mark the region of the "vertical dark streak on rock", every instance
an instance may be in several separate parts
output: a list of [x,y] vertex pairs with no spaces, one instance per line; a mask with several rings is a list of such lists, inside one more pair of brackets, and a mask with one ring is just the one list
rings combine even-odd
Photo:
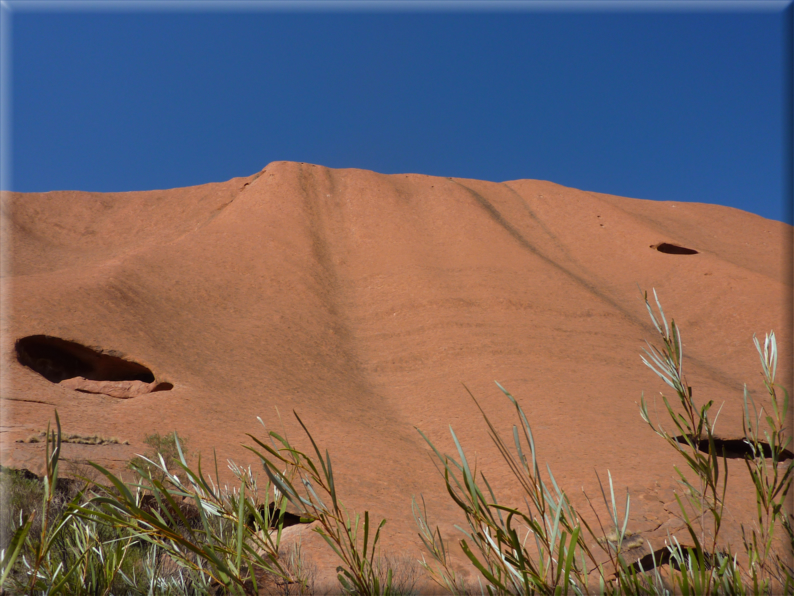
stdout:
[[[651,324],[639,319],[610,297],[605,295],[587,281],[542,253],[523,236],[516,228],[512,226],[490,202],[474,190],[459,182],[455,181],[461,187],[466,190],[491,218],[502,227],[524,248],[540,258],[545,262],[559,270],[580,286],[615,309],[629,322],[639,327],[649,336],[656,337],[657,333]],[[733,390],[742,391],[744,384],[728,376],[722,371],[702,361],[696,357],[689,355],[688,360],[706,372],[714,380]]]
[[[347,364],[357,372],[358,381],[363,382],[360,377],[361,365],[354,356],[352,332],[344,314],[338,303],[338,297],[341,287],[335,265],[333,261],[327,235],[324,229],[322,211],[319,207],[317,187],[312,171],[306,175],[304,165],[299,165],[298,179],[303,197],[309,224],[309,233],[311,238],[312,252],[320,268],[321,272],[317,282],[319,286],[319,293],[323,294],[322,301],[326,308],[329,316],[331,325],[342,349],[342,356]],[[310,175],[312,180],[306,180]]]
[[545,262],[559,270],[579,285],[620,312],[627,319],[648,331],[652,329],[651,325],[642,322],[616,302],[602,293],[591,284],[541,252],[524,237],[516,228],[512,226],[490,202],[477,192],[461,183],[456,183],[470,193],[477,203],[488,213],[491,218],[501,226],[524,248],[540,258]]
[[[356,338],[346,312],[340,305],[343,289],[324,227],[323,209],[319,203],[325,199],[318,190],[318,185],[312,169],[307,174],[303,165],[299,165],[298,178],[309,222],[309,231],[312,242],[312,251],[321,271],[318,283],[321,292],[325,291],[322,301],[326,308],[335,335],[333,340],[339,348],[329,359],[340,359],[348,371],[347,377],[351,386],[369,397],[371,406],[342,412],[334,410],[328,411],[329,414],[345,417],[349,420],[355,420],[364,427],[372,428],[373,420],[381,422],[398,418],[393,409],[372,386],[364,373],[365,369],[358,355]],[[407,433],[402,430],[395,430],[394,436],[407,437],[408,443],[413,446],[419,445],[413,433]],[[329,195],[336,201],[333,191],[336,187],[331,170],[326,170],[329,180]]]
[[575,262],[575,260],[570,254],[567,248],[559,239],[545,224],[537,215],[525,200],[523,196],[510,186],[507,182],[503,182],[502,185],[509,189],[511,193],[519,199],[529,215],[542,229],[569,260]]

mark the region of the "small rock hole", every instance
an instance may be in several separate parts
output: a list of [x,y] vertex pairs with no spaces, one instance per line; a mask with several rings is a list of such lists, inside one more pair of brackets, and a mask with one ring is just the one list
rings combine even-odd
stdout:
[[687,255],[700,254],[696,250],[676,245],[669,243],[659,243],[661,244],[651,245],[651,247],[659,252],[667,254],[680,255]]

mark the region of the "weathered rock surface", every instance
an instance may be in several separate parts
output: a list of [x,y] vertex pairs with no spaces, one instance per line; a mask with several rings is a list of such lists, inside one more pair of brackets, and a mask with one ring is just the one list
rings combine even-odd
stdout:
[[[654,546],[681,523],[673,510],[677,455],[641,421],[636,404],[644,391],[653,415],[661,416],[663,383],[641,364],[639,353],[654,333],[638,288],[657,290],[668,317],[674,317],[682,329],[687,374],[696,400],[714,399],[722,409],[717,430],[732,438],[741,434],[743,383],[764,404],[753,337],[775,329],[780,345],[779,381],[791,388],[791,226],[733,209],[709,204],[646,201],[577,190],[538,180],[495,182],[334,169],[276,161],[254,176],[184,189],[106,194],[84,192],[4,193],[2,209],[3,262],[2,363],[2,464],[31,468],[43,458],[43,446],[13,442],[45,427],[57,407],[65,431],[130,439],[131,447],[67,446],[66,457],[92,459],[121,471],[126,458],[143,451],[146,434],[179,431],[194,452],[259,468],[244,433],[263,435],[256,416],[309,447],[291,413],[294,408],[333,458],[340,497],[352,508],[387,517],[385,544],[420,552],[409,501],[422,494],[444,537],[457,537],[453,524],[460,522],[416,426],[446,452],[453,452],[449,424],[505,504],[522,501],[461,382],[470,387],[498,429],[510,434],[515,413],[493,383],[496,379],[520,401],[532,423],[542,468],[548,465],[582,511],[589,511],[581,491],[600,496],[595,473],[610,471],[619,491],[632,490],[631,531],[648,536]],[[54,383],[18,361],[14,342],[33,335],[60,338],[135,361],[173,390],[143,392],[143,380],[113,385],[76,380]],[[731,460],[730,535],[755,506],[742,462]]]
[[59,384],[64,387],[78,391],[97,394],[103,394],[112,397],[123,399],[127,399],[139,396],[153,391],[158,383],[154,382],[150,383],[135,380],[131,381],[98,381],[86,379],[80,376],[63,380]]

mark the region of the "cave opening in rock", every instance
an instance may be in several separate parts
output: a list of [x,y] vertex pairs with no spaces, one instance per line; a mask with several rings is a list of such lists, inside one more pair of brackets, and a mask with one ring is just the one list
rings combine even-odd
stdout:
[[690,255],[699,254],[697,250],[692,249],[684,247],[669,243],[662,243],[655,245],[651,245],[651,247],[659,252],[667,254],[678,255]]
[[40,374],[53,383],[59,383],[64,380],[79,377],[94,381],[140,381],[144,383],[153,383],[155,378],[151,370],[140,364],[107,354],[101,353],[80,344],[55,337],[42,335],[36,335],[19,339],[16,343],[16,355],[19,363]]

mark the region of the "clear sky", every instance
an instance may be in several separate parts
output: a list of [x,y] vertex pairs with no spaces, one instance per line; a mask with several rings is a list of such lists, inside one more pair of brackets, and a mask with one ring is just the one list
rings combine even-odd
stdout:
[[79,190],[118,191],[181,187],[254,174],[271,161],[289,160],[394,173],[417,173],[501,181],[534,177],[581,189],[639,198],[718,203],[791,223],[791,3],[668,2],[660,3],[412,4],[410,9],[392,4],[244,4],[149,4],[142,8],[106,3],[102,12],[72,3],[9,2],[4,4],[5,58],[5,166],[3,187],[19,191]]

